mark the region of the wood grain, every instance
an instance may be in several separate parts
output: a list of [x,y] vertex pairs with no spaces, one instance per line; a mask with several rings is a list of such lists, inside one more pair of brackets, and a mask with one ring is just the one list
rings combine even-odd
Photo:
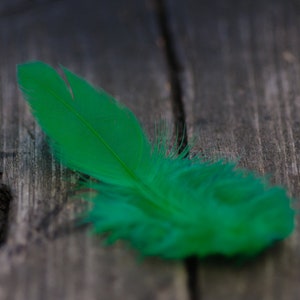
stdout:
[[[170,20],[175,38],[178,55],[182,65],[182,82],[189,134],[198,138],[197,148],[213,156],[224,156],[231,159],[239,159],[240,165],[254,170],[261,174],[273,174],[272,182],[286,186],[289,194],[299,200],[300,135],[299,119],[300,115],[300,90],[299,86],[300,58],[300,17],[299,6],[293,1],[230,1],[188,1],[168,1]],[[198,291],[202,299],[299,299],[300,293],[298,282],[300,275],[300,257],[299,226],[288,240],[269,250],[251,262],[241,264],[216,258],[199,262]],[[295,199],[294,207],[299,209],[299,201]]]
[[3,174],[2,181],[12,189],[13,199],[10,211],[8,239],[0,250],[0,299],[37,299],[181,299],[187,299],[185,270],[182,263],[173,263],[152,259],[138,262],[135,253],[121,244],[106,248],[101,245],[101,240],[90,236],[87,229],[74,226],[75,215],[82,209],[82,203],[72,199],[72,187],[77,177],[54,162],[46,144],[44,136],[36,125],[16,86],[15,64],[30,60],[42,60],[56,67],[60,63],[97,85],[101,85],[133,110],[151,135],[156,120],[163,118],[172,123],[172,114],[168,84],[166,65],[159,42],[160,37],[151,3],[137,0],[124,2],[112,1],[85,0],[81,1],[36,1],[27,6],[23,5],[26,1],[16,1],[12,12],[9,1],[2,1],[0,17],[0,85],[1,149],[0,170]]
[[[109,248],[103,248],[101,239],[89,236],[87,228],[75,226],[76,214],[82,210],[83,203],[79,200],[75,201],[71,191],[78,177],[54,162],[44,138],[19,94],[15,82],[15,64],[30,60],[42,60],[56,67],[59,62],[97,85],[101,85],[133,110],[151,135],[156,120],[163,118],[174,123],[169,80],[170,74],[176,78],[175,84],[180,84],[181,95],[184,106],[189,137],[198,137],[196,149],[212,156],[239,159],[240,165],[262,174],[272,174],[273,183],[284,185],[295,199],[299,198],[300,80],[300,6],[297,0],[227,1],[166,1],[164,17],[159,25],[152,1],[87,1],[7,0],[0,3],[0,183],[10,187],[13,194],[8,222],[9,230],[0,249],[0,299],[189,299],[186,282],[187,275],[182,263],[171,263],[153,259],[137,263],[135,254],[121,243]],[[252,261],[243,263],[216,258],[199,261],[197,281],[190,295],[203,299],[299,299],[300,258],[299,225],[293,235],[287,240],[268,250]],[[171,60],[163,54],[162,25],[171,26],[172,45],[168,45],[174,56]],[[299,200],[294,200],[293,206],[299,209]],[[1,216],[0,224],[7,221]]]

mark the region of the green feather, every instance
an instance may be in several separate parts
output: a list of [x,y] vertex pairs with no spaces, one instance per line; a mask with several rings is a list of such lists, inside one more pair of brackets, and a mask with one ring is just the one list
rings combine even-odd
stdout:
[[87,213],[86,220],[92,223],[95,233],[107,233],[107,241],[111,243],[119,239],[126,240],[143,255],[153,255],[174,259],[183,258],[191,255],[206,256],[212,254],[220,254],[228,256],[239,255],[251,256],[257,253],[277,240],[285,238],[294,230],[294,211],[290,206],[290,200],[282,187],[271,187],[266,179],[259,178],[249,171],[239,169],[232,163],[205,161],[198,157],[191,159],[185,158],[188,148],[182,155],[174,156],[174,151],[168,152],[164,137],[160,139],[152,146],[133,113],[123,106],[102,90],[96,89],[82,79],[66,69],[62,68],[66,81],[52,68],[42,62],[33,62],[18,66],[18,83],[37,120],[48,137],[55,154],[66,166],[94,177],[98,181],[88,185],[98,193],[93,197],[85,196],[86,200],[92,202],[92,208]]
[[[19,84],[35,115],[41,126],[50,138],[51,144],[61,160],[68,166],[90,175],[98,179],[120,185],[133,185],[139,172],[146,173],[151,163],[150,155],[151,147],[141,128],[132,112],[118,103],[110,96],[103,91],[94,89],[85,81],[64,68],[63,69],[68,85],[58,74],[55,70],[41,62],[23,64],[18,67]],[[125,135],[122,128],[126,128]]]

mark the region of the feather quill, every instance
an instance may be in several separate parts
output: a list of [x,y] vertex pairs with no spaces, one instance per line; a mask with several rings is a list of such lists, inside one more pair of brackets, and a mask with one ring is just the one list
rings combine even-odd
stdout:
[[172,150],[169,154],[163,138],[152,146],[133,113],[101,89],[96,89],[83,79],[62,67],[65,80],[51,67],[41,62],[30,62],[18,66],[18,84],[33,113],[41,127],[49,138],[50,144],[57,158],[68,167],[91,176],[98,180],[89,185],[97,192],[95,196],[86,200],[92,202],[92,207],[87,213],[86,220],[92,223],[94,232],[107,234],[107,242],[112,243],[119,239],[126,240],[143,255],[177,259],[195,255],[202,257],[213,254],[221,254],[227,256],[239,255],[250,256],[257,253],[274,242],[290,235],[294,227],[294,211],[290,205],[290,200],[283,188],[276,186],[272,188],[265,178],[260,178],[249,171],[240,169],[233,163],[206,161],[199,157],[189,159],[183,154],[176,156]]

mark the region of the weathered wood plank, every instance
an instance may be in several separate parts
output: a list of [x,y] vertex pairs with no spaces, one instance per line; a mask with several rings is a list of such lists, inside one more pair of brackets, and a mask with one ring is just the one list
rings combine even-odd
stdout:
[[144,1],[128,1],[124,2],[88,0],[84,1],[56,1],[33,6],[25,10],[0,17],[0,82],[1,150],[0,169],[3,174],[3,182],[11,187],[14,197],[11,210],[8,239],[0,250],[0,299],[102,299],[188,299],[185,284],[185,271],[182,263],[170,263],[152,259],[137,263],[135,254],[121,245],[108,248],[102,247],[99,240],[87,234],[87,229],[74,228],[72,224],[76,212],[80,210],[80,203],[71,199],[69,190],[76,177],[54,162],[40,130],[35,124],[29,111],[17,90],[15,79],[15,64],[30,60],[42,60],[53,65],[62,64],[96,84],[102,86],[133,109],[146,128],[150,133],[156,120],[162,117],[172,122],[172,117],[164,58],[157,44],[159,36],[154,14]]
[[31,6],[32,6],[33,3],[29,0],[14,0],[10,1],[1,1],[0,6],[0,15],[1,17],[10,15],[19,11],[21,11]]
[[[177,38],[177,49],[183,66],[182,83],[185,89],[184,97],[189,133],[198,137],[198,147],[211,155],[239,158],[241,165],[262,173],[273,174],[273,182],[286,186],[293,197],[298,198],[300,194],[299,179],[299,140],[300,134],[299,119],[300,113],[299,98],[300,94],[299,81],[300,68],[299,7],[292,1],[204,1],[188,0],[186,1],[169,1],[169,10],[174,33]],[[252,262],[239,266],[231,262],[213,259],[199,263],[199,274],[198,291],[202,299],[299,299],[300,257],[299,226],[293,236],[279,246],[269,250]],[[293,205],[299,207],[298,199]]]

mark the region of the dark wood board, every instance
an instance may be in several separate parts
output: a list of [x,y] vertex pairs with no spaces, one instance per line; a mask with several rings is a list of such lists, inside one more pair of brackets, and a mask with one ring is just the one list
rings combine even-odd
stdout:
[[2,1],[0,8],[0,95],[1,157],[0,162],[1,182],[10,188],[13,198],[11,202],[7,237],[0,249],[0,299],[31,299],[102,299],[187,299],[185,266],[179,262],[167,262],[156,259],[149,259],[139,262],[135,253],[120,243],[111,247],[103,247],[101,240],[88,234],[88,229],[74,226],[74,219],[83,206],[81,201],[72,199],[72,185],[77,179],[76,175],[55,163],[39,127],[35,123],[26,105],[17,89],[15,73],[16,64],[31,60],[42,60],[56,67],[60,63],[95,84],[103,87],[131,108],[151,135],[156,121],[162,118],[173,123],[168,77],[168,69],[161,46],[159,29],[151,1],[112,1],[86,0],[82,1]]
[[[299,62],[300,4],[297,0],[225,1],[166,1],[165,10],[160,18],[154,10],[154,1],[78,1],[15,0],[1,2],[0,9],[0,181],[0,224],[5,223],[6,204],[11,198],[8,230],[0,233],[0,299],[188,299],[187,276],[183,263],[171,263],[153,259],[137,262],[135,254],[121,243],[109,248],[102,247],[101,239],[89,236],[88,229],[74,226],[74,221],[83,204],[72,199],[72,183],[76,182],[77,176],[54,162],[44,138],[17,90],[15,79],[15,64],[30,60],[42,60],[56,67],[60,63],[86,78],[96,85],[101,85],[133,110],[151,136],[156,121],[163,118],[171,123],[182,118],[180,100],[184,106],[189,137],[197,137],[196,150],[212,156],[239,160],[240,165],[262,174],[272,174],[272,182],[287,187],[289,194],[295,198],[294,206],[299,209],[299,115],[300,111]],[[298,281],[300,277],[299,232],[298,227],[291,237],[249,262],[244,263],[216,258],[198,261],[196,273],[189,262],[191,296],[198,299],[299,299]],[[163,42],[161,34],[168,38]]]
[[[272,182],[286,187],[290,195],[296,199],[292,206],[299,209],[300,187],[299,183],[300,149],[300,129],[299,125],[300,111],[300,11],[299,2],[295,1],[266,0],[260,1],[202,1],[189,0],[185,1],[168,1],[169,21],[171,25],[177,59],[181,66],[180,73],[186,116],[186,121],[189,135],[197,138],[197,149],[211,156],[239,160],[240,165],[251,169],[261,174],[272,174]],[[199,261],[196,293],[201,300],[216,299],[299,299],[300,255],[299,226],[291,237],[248,263],[243,263],[217,258]]]

